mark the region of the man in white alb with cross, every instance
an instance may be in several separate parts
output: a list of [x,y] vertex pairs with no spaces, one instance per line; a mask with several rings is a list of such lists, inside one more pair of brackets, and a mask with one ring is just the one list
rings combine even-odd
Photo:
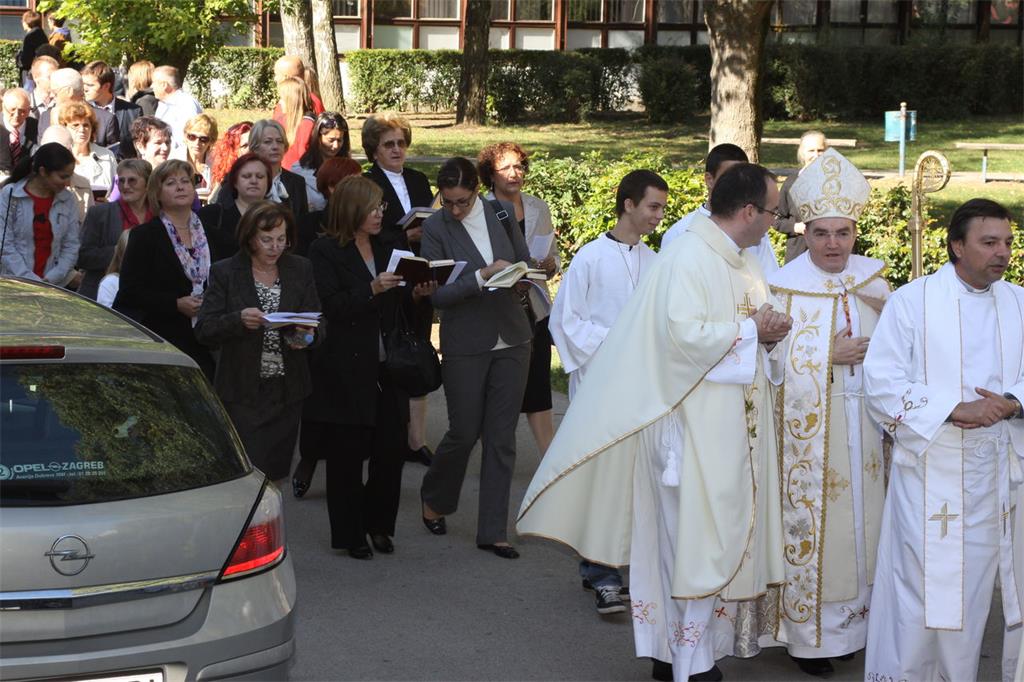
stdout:
[[1012,253],[1013,234],[1007,209],[992,201],[974,198],[957,209],[951,220],[946,243],[951,261],[934,273],[903,286],[889,298],[874,333],[864,364],[865,388],[871,413],[894,439],[892,468],[884,511],[868,628],[865,679],[870,682],[947,680],[959,682],[976,679],[982,639],[997,575],[1000,581],[1005,630],[1003,678],[1012,679],[1021,637],[1020,559],[1024,538],[1012,536],[1021,492],[1024,422],[1020,400],[1024,395],[1024,289],[1002,280]]

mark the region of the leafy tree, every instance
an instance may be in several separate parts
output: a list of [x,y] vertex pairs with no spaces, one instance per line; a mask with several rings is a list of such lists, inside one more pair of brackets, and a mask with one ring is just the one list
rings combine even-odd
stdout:
[[231,34],[251,30],[256,19],[249,0],[41,0],[39,10],[51,12],[73,24],[80,40],[69,47],[77,59],[86,60],[102,59],[113,65],[145,58],[159,64],[177,66],[183,78],[191,61],[205,59],[224,44]]

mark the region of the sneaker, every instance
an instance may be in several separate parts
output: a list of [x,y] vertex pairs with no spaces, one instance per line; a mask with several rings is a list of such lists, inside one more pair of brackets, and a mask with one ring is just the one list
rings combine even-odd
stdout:
[[[589,579],[583,578],[581,582],[582,589],[590,591],[595,590]],[[618,587],[619,595],[624,598],[630,596],[629,587],[624,585]]]
[[628,609],[625,604],[621,599],[619,589],[612,587],[600,587],[595,590],[596,598],[596,608],[598,613],[604,615],[624,612]]

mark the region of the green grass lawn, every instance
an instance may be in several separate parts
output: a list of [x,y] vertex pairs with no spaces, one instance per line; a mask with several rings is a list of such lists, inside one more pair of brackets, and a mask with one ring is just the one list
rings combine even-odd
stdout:
[[[475,157],[480,148],[496,141],[513,140],[531,151],[546,151],[556,157],[577,155],[584,151],[597,150],[610,155],[620,155],[629,151],[662,152],[679,164],[697,163],[707,151],[708,116],[696,117],[690,124],[673,126],[648,124],[641,114],[623,114],[579,124],[539,124],[504,126],[455,126],[451,114],[417,114],[408,116],[414,125],[413,145],[409,153],[415,156],[447,156],[460,155]],[[921,152],[931,149],[945,153],[955,171],[980,172],[981,152],[955,150],[955,141],[991,141],[1024,143],[1024,119],[1005,117],[975,117],[959,121],[918,121],[918,140],[907,145],[908,169]],[[895,171],[898,165],[898,144],[883,142],[883,124],[880,118],[876,121],[852,122],[809,122],[767,121],[764,133],[766,137],[798,137],[805,129],[820,129],[833,138],[852,138],[858,141],[857,148],[840,150],[863,170]],[[763,145],[761,163],[774,167],[793,167],[797,165],[794,145]],[[989,166],[991,173],[1024,173],[1024,153],[991,152]],[[246,110],[218,110],[213,112],[222,129],[235,122],[265,116],[266,112]],[[352,117],[353,145],[358,150],[358,132],[362,117]]]

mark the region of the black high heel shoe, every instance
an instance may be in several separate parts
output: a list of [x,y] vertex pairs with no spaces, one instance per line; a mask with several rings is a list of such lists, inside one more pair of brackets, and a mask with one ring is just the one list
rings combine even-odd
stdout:
[[445,535],[447,531],[445,517],[441,516],[435,519],[428,519],[422,512],[427,506],[423,498],[421,490],[421,517],[424,525],[431,534],[438,535]]
[[291,482],[294,497],[301,499],[308,491],[310,487],[312,478],[315,472],[316,466],[316,460],[313,460],[310,466],[306,460],[301,460],[296,466]]

